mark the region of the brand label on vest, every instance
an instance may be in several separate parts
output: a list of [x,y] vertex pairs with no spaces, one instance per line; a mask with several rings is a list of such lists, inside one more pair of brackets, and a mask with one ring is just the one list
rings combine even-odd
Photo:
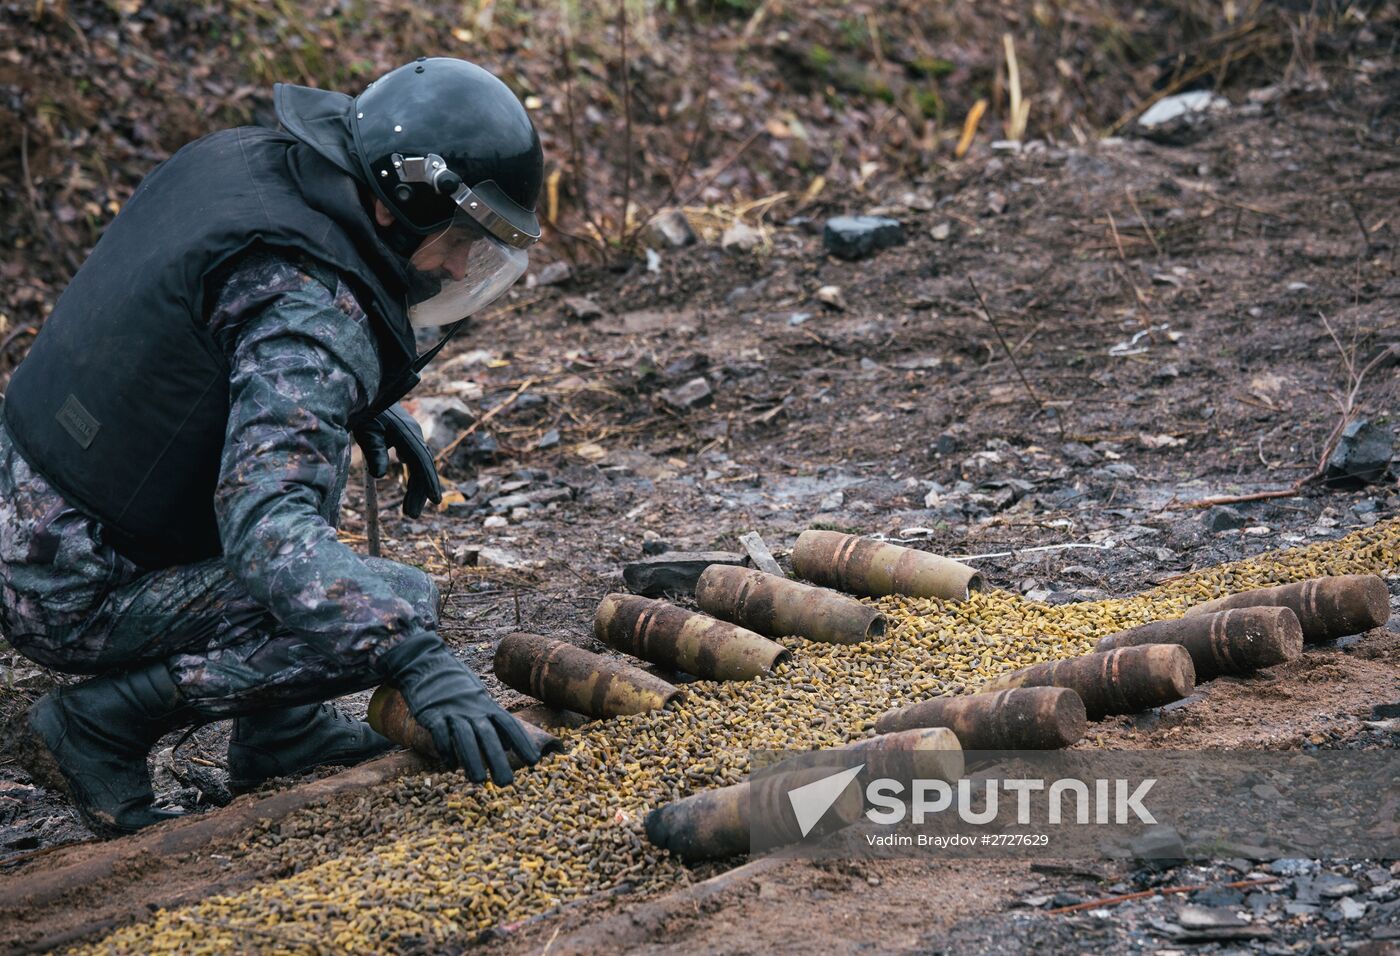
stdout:
[[81,403],[71,392],[55,417],[72,438],[84,449],[89,448],[102,425]]

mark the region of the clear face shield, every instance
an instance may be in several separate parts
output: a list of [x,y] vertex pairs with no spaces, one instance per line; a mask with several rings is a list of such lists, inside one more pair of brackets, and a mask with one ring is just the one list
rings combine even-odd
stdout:
[[437,235],[426,238],[410,258],[412,284],[408,314],[411,325],[416,328],[431,328],[455,323],[477,312],[497,299],[525,273],[530,259],[526,250],[508,245],[489,233],[465,212],[458,212],[452,223]]

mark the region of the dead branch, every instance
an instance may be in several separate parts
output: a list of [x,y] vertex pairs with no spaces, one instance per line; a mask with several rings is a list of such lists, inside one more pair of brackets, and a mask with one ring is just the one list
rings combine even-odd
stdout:
[[1175,508],[1205,508],[1214,506],[1296,496],[1308,485],[1323,479],[1326,474],[1328,462],[1345,429],[1355,416],[1360,391],[1369,373],[1396,349],[1393,345],[1383,348],[1364,366],[1357,368],[1355,350],[1345,348],[1326,316],[1318,314],[1329,336],[1338,349],[1346,376],[1345,392],[1332,396],[1339,409],[1339,419],[1331,431],[1324,445],[1316,467],[1287,487],[1239,495],[1215,497],[1180,503]]
[[1065,437],[1064,426],[1058,414],[1050,411],[1037,395],[1027,379],[1013,352],[990,311],[982,294],[969,273],[967,279],[979,303],[984,316],[992,328],[1006,356],[1011,363],[1027,393],[1042,413],[1053,418],[1062,441]]

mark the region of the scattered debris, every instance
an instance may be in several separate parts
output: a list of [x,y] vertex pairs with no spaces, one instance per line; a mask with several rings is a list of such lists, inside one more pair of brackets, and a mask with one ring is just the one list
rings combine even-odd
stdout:
[[591,299],[584,297],[571,297],[564,300],[564,307],[571,316],[579,321],[588,322],[601,318],[604,314],[603,310]]
[[838,311],[843,311],[847,308],[841,287],[834,285],[824,285],[817,290],[816,297],[822,303],[833,308]]
[[721,237],[720,244],[723,249],[731,251],[750,252],[760,246],[763,241],[763,234],[758,230],[742,222],[735,222],[725,230]]
[[751,563],[756,568],[767,573],[779,576],[785,576],[784,572],[773,556],[761,537],[757,532],[747,532],[739,537],[739,541],[747,553]]
[[713,564],[747,566],[747,555],[733,552],[708,551],[704,552],[668,552],[624,565],[623,578],[629,590],[647,597],[658,597],[667,593],[692,593],[704,569]]
[[677,209],[668,209],[659,213],[649,222],[648,231],[649,235],[656,244],[676,248],[692,245],[697,242],[697,235],[683,212]]
[[704,377],[696,377],[677,387],[663,391],[661,395],[663,401],[672,408],[679,411],[683,411],[709,404],[713,399],[713,392],[709,383]]
[[1229,101],[1222,97],[1209,91],[1189,91],[1163,98],[1154,104],[1137,119],[1138,125],[1149,129],[1160,126],[1180,117],[1212,110],[1227,110],[1231,107]]
[[536,275],[536,283],[541,286],[550,286],[565,283],[574,277],[573,268],[568,262],[560,260],[546,264]]
[[460,433],[474,423],[477,417],[461,398],[433,396],[417,399],[411,403],[410,410],[418,423],[428,447],[436,454],[446,449]]

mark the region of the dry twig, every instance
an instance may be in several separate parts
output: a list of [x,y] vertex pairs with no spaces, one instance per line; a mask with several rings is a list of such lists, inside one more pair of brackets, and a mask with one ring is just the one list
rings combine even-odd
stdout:
[[1325,442],[1316,467],[1288,487],[1239,495],[1214,497],[1178,504],[1177,508],[1200,508],[1296,496],[1307,486],[1325,477],[1329,460],[1338,443],[1343,432],[1356,414],[1359,394],[1368,374],[1394,350],[1394,345],[1383,348],[1363,366],[1358,367],[1355,350],[1345,348],[1326,316],[1318,313],[1323,325],[1341,355],[1346,381],[1345,391],[1331,396],[1339,408],[1339,419]]
[[985,318],[991,326],[1003,350],[1016,372],[1027,393],[1042,413],[1047,415],[1054,420],[1062,442],[1065,436],[1064,427],[1058,414],[1048,408],[1037,395],[1027,379],[1020,365],[990,311],[983,296],[972,277],[967,275],[968,282],[977,298]]

